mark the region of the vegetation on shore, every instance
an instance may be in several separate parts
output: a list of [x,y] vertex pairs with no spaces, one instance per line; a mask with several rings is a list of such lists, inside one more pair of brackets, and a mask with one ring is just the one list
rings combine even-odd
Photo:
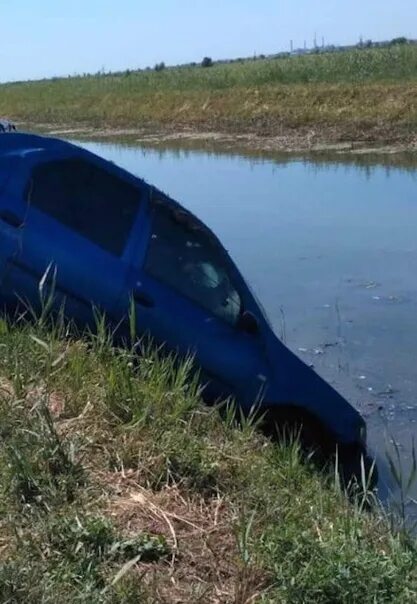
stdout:
[[42,81],[5,84],[0,86],[0,113],[13,119],[39,123],[91,126],[97,128],[159,128],[177,131],[186,128],[203,131],[223,131],[274,136],[283,136],[300,131],[313,138],[326,138],[331,141],[344,140],[397,140],[413,136],[417,122],[417,45],[397,44],[385,48],[355,49],[350,51],[252,60],[215,64],[209,67],[192,66],[57,78]]
[[336,482],[319,475],[303,458],[296,440],[279,445],[266,440],[249,419],[238,426],[230,407],[221,420],[218,409],[202,406],[198,384],[190,377],[190,361],[179,365],[171,358],[161,358],[149,347],[139,358],[137,346],[116,350],[102,320],[98,322],[98,333],[75,337],[63,321],[47,325],[44,317],[35,324],[21,320],[14,324],[0,320],[1,441],[0,445],[0,601],[10,603],[100,602],[281,603],[409,603],[417,601],[417,554],[414,543],[393,531],[382,511],[364,512],[364,500],[348,503]]

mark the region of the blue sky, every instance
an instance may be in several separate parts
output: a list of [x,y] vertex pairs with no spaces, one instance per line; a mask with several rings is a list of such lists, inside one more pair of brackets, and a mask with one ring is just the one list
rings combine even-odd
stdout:
[[96,71],[143,67],[162,61],[171,64],[200,60],[207,55],[216,58],[238,57],[289,49],[291,38],[296,46],[302,46],[305,39],[311,46],[316,31],[319,43],[323,35],[327,43],[348,43],[358,41],[360,34],[366,39],[385,39],[403,35],[417,38],[417,0],[135,0],[0,0],[0,81],[27,79]]

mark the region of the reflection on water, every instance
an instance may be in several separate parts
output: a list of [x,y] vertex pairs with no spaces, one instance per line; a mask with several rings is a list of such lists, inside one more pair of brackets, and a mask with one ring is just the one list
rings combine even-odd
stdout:
[[150,151],[135,147],[85,142],[86,147],[137,174],[166,192],[197,214],[218,234],[263,304],[278,335],[286,339],[288,345],[355,404],[367,419],[370,443],[382,465],[389,437],[393,437],[399,444],[405,460],[410,459],[410,445],[417,423],[417,353],[417,236],[417,175],[409,161],[405,168],[371,165],[363,159],[360,165],[342,164],[339,156],[334,163],[287,160],[282,162],[187,151]]

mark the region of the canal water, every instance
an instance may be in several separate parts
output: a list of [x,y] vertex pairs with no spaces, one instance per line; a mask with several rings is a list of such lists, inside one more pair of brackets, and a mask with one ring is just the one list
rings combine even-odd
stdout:
[[[331,383],[360,410],[367,422],[370,448],[377,460],[381,477],[380,490],[382,497],[399,496],[387,463],[387,453],[393,455],[393,442],[398,446],[406,476],[411,471],[413,438],[417,427],[417,172],[409,168],[344,164],[339,160],[322,162],[266,160],[212,153],[150,150],[132,146],[101,143],[82,143],[85,147],[138,175],[167,193],[202,218],[218,235],[261,301],[277,333],[293,351]],[[416,517],[417,484],[409,492],[409,511]]]

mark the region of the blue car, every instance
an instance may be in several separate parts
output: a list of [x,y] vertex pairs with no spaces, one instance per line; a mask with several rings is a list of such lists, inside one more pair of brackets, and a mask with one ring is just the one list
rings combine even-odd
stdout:
[[258,404],[269,425],[288,420],[297,422],[327,447],[350,451],[365,451],[366,427],[360,415],[347,401],[289,350],[277,337],[250,289],[219,240],[199,219],[159,190],[113,164],[65,141],[28,134],[11,134],[0,138],[0,298],[3,308],[11,312],[22,299],[36,306],[39,297],[39,283],[49,266],[56,267],[55,297],[57,306],[64,303],[66,314],[80,325],[94,324],[93,305],[103,310],[111,322],[128,331],[127,312],[133,298],[138,334],[151,334],[155,342],[182,355],[192,352],[201,370],[205,396],[209,402],[233,396],[245,413]]

